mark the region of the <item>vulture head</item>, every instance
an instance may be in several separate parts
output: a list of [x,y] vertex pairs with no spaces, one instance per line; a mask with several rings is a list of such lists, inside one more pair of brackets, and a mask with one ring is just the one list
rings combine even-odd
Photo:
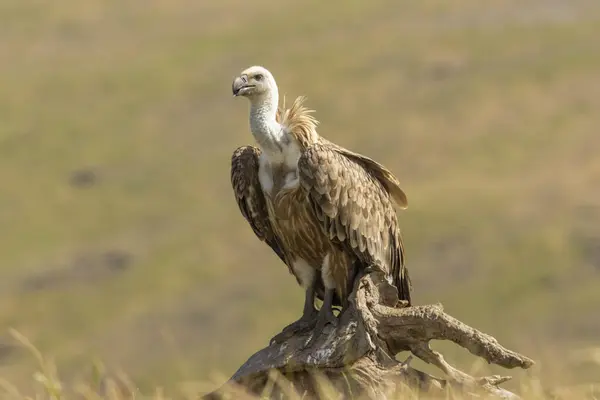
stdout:
[[243,71],[239,76],[235,78],[232,84],[232,91],[234,96],[243,96],[249,98],[251,101],[277,92],[277,86],[272,74],[266,69],[260,66],[253,66]]

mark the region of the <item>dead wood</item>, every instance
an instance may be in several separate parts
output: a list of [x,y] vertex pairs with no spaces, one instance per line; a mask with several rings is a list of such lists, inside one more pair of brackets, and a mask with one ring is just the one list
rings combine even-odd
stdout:
[[[328,326],[312,346],[306,347],[312,332],[294,336],[282,343],[270,345],[254,354],[235,373],[223,387],[202,397],[209,399],[235,398],[243,398],[243,393],[272,398],[322,399],[327,398],[367,398],[371,399],[402,398],[401,393],[417,393],[423,397],[448,396],[448,392],[459,393],[463,396],[489,396],[497,398],[515,399],[519,397],[508,390],[500,388],[499,384],[509,380],[509,376],[492,376],[477,378],[455,368],[446,362],[441,354],[431,349],[428,343],[432,340],[450,340],[489,362],[508,368],[520,367],[526,369],[533,365],[533,360],[500,346],[496,339],[465,324],[445,313],[440,305],[431,305],[406,307],[398,301],[396,289],[383,280],[379,273],[372,272],[358,279],[350,300],[350,305],[340,316],[337,328]],[[445,378],[438,378],[413,368],[409,365],[412,357],[402,363],[394,358],[399,351],[409,351],[415,356],[439,368],[445,374]]]

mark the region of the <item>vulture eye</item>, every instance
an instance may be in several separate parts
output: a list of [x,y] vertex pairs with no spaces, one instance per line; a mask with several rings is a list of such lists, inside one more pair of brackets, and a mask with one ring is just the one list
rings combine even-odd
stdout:
[[254,76],[255,80],[260,81],[264,80],[263,79],[263,75],[262,74],[258,74]]

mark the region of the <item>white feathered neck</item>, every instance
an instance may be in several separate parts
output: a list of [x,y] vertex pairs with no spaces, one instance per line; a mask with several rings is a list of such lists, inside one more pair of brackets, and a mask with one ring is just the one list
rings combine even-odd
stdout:
[[251,99],[250,106],[250,113],[249,118],[251,131],[261,150],[271,159],[277,159],[284,150],[284,148],[290,141],[285,131],[280,123],[276,119],[278,107],[278,92],[277,87],[273,81],[271,90],[261,95]]

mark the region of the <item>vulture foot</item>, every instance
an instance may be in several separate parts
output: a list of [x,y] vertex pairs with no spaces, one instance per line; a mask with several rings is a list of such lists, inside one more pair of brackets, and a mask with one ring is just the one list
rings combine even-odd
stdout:
[[338,324],[338,320],[334,314],[332,305],[333,293],[333,289],[327,289],[325,295],[325,299],[316,319],[316,324],[311,337],[307,343],[305,347],[310,347],[322,333],[325,327],[328,323],[332,324],[335,328]]
[[273,337],[270,341],[270,345],[281,343],[287,340],[296,335],[308,332],[314,327],[317,322],[317,312],[315,309],[313,314],[304,314],[301,318],[285,327],[282,332]]

